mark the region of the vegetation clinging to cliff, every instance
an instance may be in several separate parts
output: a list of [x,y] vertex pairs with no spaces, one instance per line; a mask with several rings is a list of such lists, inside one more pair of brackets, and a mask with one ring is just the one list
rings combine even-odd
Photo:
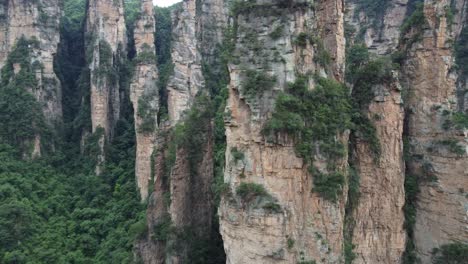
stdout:
[[362,44],[358,44],[348,48],[347,59],[346,80],[353,87],[352,92],[352,97],[354,112],[352,118],[354,126],[352,131],[353,135],[368,142],[370,148],[375,155],[375,161],[379,160],[381,149],[380,142],[377,136],[375,127],[372,123],[368,116],[368,109],[375,96],[375,87],[384,83],[391,83],[393,79],[392,71],[395,66],[388,58],[383,58],[375,59],[371,58],[368,50],[366,46]]
[[[1,71],[2,78],[2,82],[0,86],[0,140],[6,143],[17,146],[25,153],[30,154],[34,137],[39,136],[49,136],[49,129],[44,117],[42,107],[30,91],[35,90],[39,84],[36,78],[36,71],[42,71],[42,64],[32,61],[31,52],[33,48],[37,48],[38,44],[37,40],[33,39],[28,40],[22,37],[17,42],[8,57],[4,66]],[[19,66],[19,71],[15,71],[15,65]],[[48,91],[53,94],[56,91]],[[43,141],[47,141],[45,137]]]
[[431,257],[433,258],[432,263],[437,264],[462,264],[467,262],[468,256],[468,243],[457,242],[455,243],[447,244],[443,245],[439,248],[434,248],[432,252],[433,256]]
[[[308,78],[304,76],[298,78],[295,82],[290,84],[286,92],[280,94],[277,98],[274,111],[271,118],[264,127],[263,133],[269,141],[275,140],[283,134],[289,134],[295,142],[296,153],[308,164],[309,170],[314,176],[315,190],[325,198],[334,201],[338,199],[338,195],[344,185],[344,175],[337,171],[335,161],[345,155],[345,147],[339,139],[339,135],[351,127],[351,106],[347,90],[344,86],[334,81],[322,78],[317,78],[317,87],[312,90],[308,89]],[[312,166],[317,154],[327,157],[329,173],[320,172]]]

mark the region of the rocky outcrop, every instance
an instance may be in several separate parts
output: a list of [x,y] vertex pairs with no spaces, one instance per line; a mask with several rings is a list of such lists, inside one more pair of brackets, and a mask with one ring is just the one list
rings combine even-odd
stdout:
[[[54,59],[60,39],[59,30],[59,23],[62,12],[58,0],[45,1],[7,0],[0,3],[0,67],[5,66],[8,55],[13,51],[19,39],[23,38],[29,41],[34,41],[36,45],[29,45],[30,64],[39,64],[41,67],[35,69],[35,75],[37,82],[36,87],[28,87],[29,91],[34,95],[36,99],[42,107],[43,114],[49,126],[54,127],[62,121],[62,105],[61,101],[62,93],[61,84],[54,71]],[[37,134],[33,144],[32,156],[41,156],[41,136]],[[18,64],[15,70],[15,74],[20,70]]]
[[[250,6],[239,6],[234,9],[234,32],[238,33],[233,39],[235,47],[229,68],[230,74],[229,97],[225,115],[227,143],[225,181],[228,187],[219,209],[221,230],[228,263],[295,263],[314,260],[318,263],[342,263],[343,233],[345,190],[340,193],[340,197],[336,203],[327,200],[312,192],[314,176],[308,172],[306,162],[297,156],[293,141],[285,136],[275,143],[268,142],[262,133],[263,127],[274,108],[276,96],[300,76],[312,73],[342,80],[344,53],[343,10],[342,1],[320,1],[311,7],[307,1],[256,1]],[[256,72],[264,79],[275,79],[264,90],[253,95],[244,90],[248,72]],[[238,190],[242,184],[264,188],[268,195],[247,201],[240,197]],[[326,169],[328,162],[322,157],[316,157],[315,167]],[[330,63],[323,63],[317,57],[329,53]],[[337,167],[346,169],[346,160],[339,160]],[[311,80],[307,83],[308,89],[314,89],[315,83]]]
[[458,16],[465,17],[465,1],[455,1],[458,11],[453,20],[448,16],[447,9],[452,1],[439,1],[425,0],[423,11],[425,21],[420,40],[411,46],[408,60],[404,66],[404,71],[407,75],[407,79],[409,90],[408,106],[410,111],[408,115],[408,136],[410,141],[412,158],[408,165],[410,173],[419,177],[420,192],[417,201],[417,213],[414,231],[416,250],[423,263],[430,263],[432,249],[456,241],[467,243],[467,203],[466,192],[468,188],[467,173],[467,135],[465,130],[448,125],[453,114],[460,109],[466,111],[464,105],[457,105],[457,73],[454,69],[453,41],[458,37],[461,25],[456,23],[463,20]]
[[123,0],[88,0],[87,5],[87,13],[85,33],[86,39],[86,54],[89,64],[91,85],[90,90],[90,101],[92,128],[92,132],[101,134],[99,142],[101,153],[98,157],[98,163],[96,171],[99,175],[100,170],[100,166],[104,161],[104,153],[103,155],[105,141],[110,139],[113,133],[113,129],[120,115],[120,100],[119,65],[126,56],[127,40],[127,35],[124,16]]
[[134,33],[136,53],[136,63],[134,76],[130,88],[130,98],[133,104],[136,136],[136,156],[135,173],[140,194],[143,201],[147,200],[149,187],[152,176],[152,156],[154,150],[158,123],[157,116],[159,109],[159,93],[157,85],[158,73],[156,62],[156,58],[154,41],[155,23],[152,0],[143,0],[141,3],[141,11],[139,19],[136,22]]
[[212,65],[220,59],[220,54],[215,52],[219,51],[219,45],[223,42],[225,30],[227,26],[227,21],[229,17],[229,2],[225,0],[207,0],[200,2],[201,7],[199,8],[198,21],[199,34],[202,45],[199,46],[204,61],[209,64]]
[[376,129],[376,135],[379,140],[380,154],[375,153],[368,142],[357,137],[354,149],[354,166],[360,178],[359,199],[352,213],[353,225],[352,242],[356,258],[352,263],[400,263],[405,248],[406,234],[404,228],[404,219],[403,208],[405,201],[404,183],[405,175],[405,168],[403,158],[403,127],[404,119],[403,102],[401,96],[401,88],[397,78],[393,83],[384,84],[376,90],[376,97],[368,107],[368,117]]
[[[405,179],[405,166],[403,158],[403,129],[405,117],[402,95],[402,89],[397,72],[393,72],[393,78],[372,87],[373,98],[369,105],[365,105],[364,114],[374,128],[378,146],[374,146],[358,133],[354,137],[353,154],[350,158],[360,180],[359,199],[353,206],[347,217],[353,220],[347,232],[352,232],[351,241],[356,256],[353,263],[400,263],[405,250],[406,238],[404,227],[405,222],[403,208],[405,201],[404,183]],[[347,41],[350,49],[352,45],[363,43],[373,55],[387,55],[398,51],[398,46],[400,42],[400,30],[405,18],[408,0],[386,1],[386,6],[379,7],[385,10],[372,10],[379,12],[380,16],[374,17],[368,17],[376,14],[370,11],[359,2],[351,1],[347,3],[348,12],[346,18],[348,29],[352,33]],[[362,94],[353,93],[357,98]],[[372,148],[378,148],[378,153]]]
[[111,0],[99,1],[89,0],[87,8],[86,34],[87,40],[86,44],[87,50],[87,56],[90,56],[89,66],[91,74],[91,107],[92,127],[94,132],[100,127],[104,130],[107,137],[110,137],[114,126],[119,117],[120,109],[119,83],[118,78],[117,66],[121,58],[125,53],[127,42],[126,28],[124,17],[123,3],[121,0],[115,1]]
[[345,57],[346,52],[345,47],[346,40],[344,27],[345,27],[344,13],[345,7],[343,1],[317,1],[317,10],[321,15],[316,18],[317,28],[319,36],[323,39],[323,43],[331,57],[332,68],[331,72],[333,73],[335,79],[342,82],[344,81]]
[[[161,120],[155,139],[152,170],[154,174],[148,201],[147,222],[149,228],[148,237],[137,244],[137,251],[145,263],[186,263],[195,245],[192,241],[209,241],[213,228],[214,201],[212,190],[214,172],[213,149],[214,147],[212,113],[206,101],[210,92],[206,86],[202,65],[203,61],[217,62],[219,58],[215,51],[219,46],[223,38],[222,30],[226,19],[225,1],[207,0],[203,1],[185,0],[172,12],[172,61],[174,69],[166,87],[167,95],[168,120]],[[161,238],[156,230],[164,224],[170,225],[172,231],[167,237]],[[188,236],[193,237],[191,240],[183,239]],[[206,27],[211,30],[203,31]]]
[[199,48],[201,45],[198,37],[200,33],[197,12],[197,1],[186,0],[182,2],[182,7],[175,11],[172,22],[173,26],[172,58],[174,66],[174,74],[170,79],[167,87],[168,97],[168,108],[169,120],[173,126],[182,118],[184,114],[192,105],[195,97],[202,89],[204,85],[204,79],[202,71],[202,58]]

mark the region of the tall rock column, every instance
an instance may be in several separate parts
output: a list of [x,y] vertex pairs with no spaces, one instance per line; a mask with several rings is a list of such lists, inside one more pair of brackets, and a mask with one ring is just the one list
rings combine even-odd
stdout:
[[[35,87],[27,87],[28,91],[33,94],[37,101],[41,105],[43,115],[48,125],[53,128],[62,121],[62,91],[60,82],[54,71],[53,64],[54,59],[60,39],[59,30],[59,23],[62,12],[58,0],[51,0],[47,1],[43,0],[34,1],[16,0],[7,0],[0,3],[0,67],[3,68],[4,66],[14,68],[14,75],[18,74],[21,70],[21,63],[13,60],[9,61],[12,65],[6,65],[9,54],[16,49],[20,39],[33,43],[28,45],[28,60],[30,65],[33,69],[36,81]],[[41,135],[36,135],[34,140],[32,152],[32,156],[37,156],[41,155]],[[19,54],[23,57],[27,54]],[[54,145],[49,142],[48,145]]]
[[199,26],[197,12],[197,1],[189,0],[182,1],[182,7],[174,12],[172,21],[173,27],[172,58],[174,66],[174,72],[169,81],[167,89],[168,93],[168,106],[169,120],[173,126],[182,118],[185,111],[190,109],[197,94],[201,91],[205,83],[202,71],[202,56],[199,49],[200,45],[199,40]]
[[148,195],[149,185],[152,175],[151,160],[155,144],[158,123],[157,116],[159,109],[159,93],[157,85],[158,73],[156,62],[154,39],[155,27],[153,4],[151,0],[142,0],[140,17],[136,22],[134,33],[136,53],[136,66],[134,76],[130,87],[131,91],[130,98],[134,107],[134,113],[136,136],[136,156],[135,173],[140,194],[143,201],[147,199]]
[[119,64],[126,55],[127,37],[124,14],[123,0],[88,0],[87,5],[87,15],[85,32],[86,36],[86,55],[88,59],[91,81],[90,94],[91,110],[92,132],[99,134],[99,142],[101,153],[98,157],[98,161],[96,172],[100,174],[100,166],[104,160],[104,145],[106,140],[110,139],[113,133],[113,129],[120,115]]
[[457,39],[461,25],[455,22],[462,21],[458,16],[465,16],[466,1],[455,1],[458,11],[453,19],[449,17],[447,11],[453,1],[445,0],[440,1],[426,0],[421,11],[425,17],[420,39],[413,44],[403,70],[407,76],[409,91],[408,137],[410,142],[412,158],[408,165],[409,172],[419,177],[420,190],[417,201],[416,223],[414,229],[414,240],[417,252],[423,263],[431,263],[431,252],[433,248],[438,248],[442,245],[457,242],[468,243],[467,218],[467,207],[468,173],[467,166],[468,162],[467,147],[468,141],[466,129],[452,125],[454,115],[459,110],[466,114],[466,107],[458,104],[457,95],[457,72],[454,67],[453,41]]
[[[356,257],[352,263],[400,263],[405,249],[406,235],[404,228],[404,215],[403,208],[405,201],[404,183],[405,179],[405,165],[403,159],[403,143],[404,111],[402,95],[402,89],[397,71],[391,72],[390,66],[386,71],[388,76],[381,80],[370,80],[377,83],[369,87],[371,91],[370,101],[362,103],[360,110],[369,123],[365,124],[360,120],[362,126],[373,126],[376,142],[369,141],[369,136],[358,132],[353,135],[352,154],[350,160],[359,178],[360,183],[358,197],[350,197],[349,206],[347,232],[351,233],[348,243],[353,245]],[[348,53],[355,51],[354,45],[364,45],[369,51],[371,55],[371,60],[381,60],[383,55],[388,55],[397,51],[400,38],[400,29],[404,21],[407,7],[407,0],[391,0],[377,10],[372,10],[356,1],[348,1],[347,6],[348,11],[346,21],[354,34],[348,40]],[[355,85],[353,95],[358,102],[362,96],[364,83],[354,79]],[[383,64],[392,64],[387,59]],[[358,65],[347,65],[347,67],[358,67]],[[359,69],[347,69],[352,72]],[[381,64],[381,67],[389,67]]]
[[403,102],[401,96],[401,87],[396,77],[393,81],[374,87],[375,97],[368,107],[367,117],[375,128],[375,132],[378,142],[379,153],[376,152],[367,140],[356,137],[354,144],[354,168],[360,179],[359,199],[349,216],[354,223],[351,223],[353,232],[351,241],[357,258],[352,263],[400,263],[405,249],[406,236],[404,228],[404,217],[403,208],[405,201],[404,183],[405,177],[405,168],[403,158],[403,127],[404,119]]
[[[317,154],[314,164],[318,171],[311,173],[307,161],[300,158],[296,151],[293,138],[286,135],[278,136],[277,142],[270,142],[262,132],[275,107],[276,98],[292,83],[314,74],[342,81],[344,64],[343,1],[319,1],[311,7],[309,1],[257,1],[241,2],[231,10],[233,17],[232,32],[237,34],[232,39],[234,48],[229,66],[230,76],[229,97],[225,115],[227,144],[225,178],[226,190],[219,209],[221,232],[227,257],[227,263],[233,264],[248,263],[297,263],[311,261],[318,263],[342,263],[343,228],[346,191],[344,186],[338,193],[336,203],[326,199],[314,191],[314,179],[331,167],[346,171],[346,159],[337,159],[333,167],[324,156]],[[304,83],[306,91],[317,88],[313,77]],[[346,142],[346,134],[336,136],[335,140]]]
[[[156,143],[153,158],[154,180],[148,202],[147,221],[149,229],[148,236],[137,243],[137,251],[145,263],[184,263],[192,261],[194,250],[199,243],[211,243],[213,227],[214,202],[212,190],[214,171],[213,150],[214,146],[212,113],[210,93],[206,85],[202,62],[210,62],[211,68],[219,59],[215,50],[221,45],[225,18],[225,0],[185,0],[172,12],[172,56],[173,72],[166,87],[167,97],[168,119],[160,120],[159,131],[155,138]],[[161,227],[169,224],[174,232],[164,237],[158,232]],[[194,237],[189,240],[183,238],[187,236]]]

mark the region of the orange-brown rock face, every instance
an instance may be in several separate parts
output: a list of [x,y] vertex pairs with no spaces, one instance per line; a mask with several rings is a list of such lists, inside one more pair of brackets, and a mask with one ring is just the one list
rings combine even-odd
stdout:
[[[213,124],[210,118],[201,118],[191,125],[199,126],[197,131],[189,129],[181,135],[188,140],[176,138],[181,136],[174,132],[188,122],[187,113],[192,109],[204,113],[211,110],[196,104],[198,96],[209,95],[210,91],[205,86],[205,79],[202,69],[202,61],[217,61],[215,50],[222,40],[222,31],[226,13],[224,1],[218,0],[185,0],[172,12],[172,44],[171,51],[174,70],[167,84],[167,93],[168,121],[162,120],[157,134],[152,134],[154,153],[151,158],[153,162],[154,181],[149,184],[153,191],[149,194],[147,217],[149,232],[148,237],[137,244],[137,251],[145,263],[187,263],[191,248],[195,245],[178,237],[188,233],[199,241],[204,241],[211,237],[214,208],[212,189],[214,173],[213,148]],[[158,239],[152,230],[160,224],[169,222],[176,232],[165,239]],[[148,178],[142,176],[140,189],[143,196],[144,182],[148,183]],[[195,146],[190,143],[193,139],[201,144]],[[203,32],[202,28],[210,28],[211,31]],[[150,140],[150,134],[146,134],[145,138]],[[150,150],[147,145],[140,148]]]
[[[99,141],[101,152],[103,152],[105,141],[111,138],[114,127],[120,115],[120,105],[119,74],[118,65],[120,60],[124,57],[127,43],[127,36],[124,17],[123,0],[89,0],[87,3],[87,14],[85,34],[86,34],[86,56],[90,57],[89,65],[91,81],[90,95],[91,109],[92,133],[98,132],[103,134]],[[98,163],[96,171],[99,175],[100,172],[100,166],[104,161],[104,155],[100,154],[98,158]]]
[[[41,69],[36,71],[37,87],[29,87],[30,91],[42,106],[44,116],[49,126],[53,127],[62,121],[62,105],[61,101],[62,93],[60,82],[55,73],[53,67],[53,63],[60,39],[59,30],[59,23],[62,12],[60,8],[59,1],[55,0],[45,1],[7,0],[0,3],[0,69],[4,66],[9,53],[13,50],[18,40],[23,37],[27,40],[37,40],[37,45],[30,45],[30,58],[31,63],[41,64]],[[41,139],[38,134],[33,145],[32,156],[41,156]],[[20,69],[16,69],[16,73]]]
[[[457,75],[454,66],[453,41],[459,32],[460,24],[451,24],[446,16],[446,7],[450,5],[450,1],[437,1],[425,0],[423,11],[427,22],[425,29],[422,33],[422,40],[412,46],[404,70],[407,75],[409,89],[409,96],[408,135],[410,140],[412,159],[409,163],[409,172],[420,177],[420,193],[417,200],[417,211],[416,222],[414,231],[416,250],[423,263],[430,263],[432,249],[455,241],[468,242],[467,219],[467,202],[466,191],[468,187],[468,177],[467,136],[465,131],[444,126],[445,121],[450,119],[451,113],[459,110],[466,111],[463,105],[457,105],[456,83]],[[456,1],[457,8],[461,8],[456,15],[464,17],[464,7],[465,1]],[[452,148],[448,147],[447,142],[452,142]],[[453,21],[463,21],[457,18]]]
[[[386,83],[381,83],[372,87],[373,99],[364,111],[371,123],[375,127],[380,151],[375,154],[370,143],[356,135],[351,159],[360,180],[359,199],[351,209],[350,214],[352,233],[352,238],[350,242],[354,245],[354,252],[356,257],[352,263],[400,263],[406,246],[406,234],[404,228],[404,215],[403,208],[405,201],[404,183],[405,179],[405,165],[403,159],[403,131],[405,115],[403,105],[400,82],[397,72],[393,72],[393,80]],[[351,36],[353,37],[347,41],[352,45],[362,41],[372,54],[379,56],[396,52],[400,37],[400,28],[405,18],[407,0],[387,1],[387,6],[382,17],[371,18],[367,17],[366,11],[354,1],[349,1],[347,7],[348,11],[346,19],[349,25],[353,26],[354,32],[358,32],[364,36]],[[358,40],[359,37],[363,37],[363,40]],[[354,94],[358,97],[362,95]]]
[[183,116],[184,112],[192,106],[195,96],[201,91],[204,85],[204,78],[202,72],[202,57],[199,49],[200,45],[198,42],[199,31],[197,17],[197,1],[182,1],[182,7],[173,14],[173,35],[172,58],[174,65],[174,74],[170,79],[167,87],[168,93],[168,111],[171,124],[176,124]]
[[141,1],[141,14],[134,29],[136,54],[136,65],[134,77],[130,86],[131,91],[130,98],[134,107],[134,112],[136,136],[136,156],[135,173],[140,194],[143,201],[147,199],[148,195],[149,185],[152,175],[151,160],[155,145],[156,130],[158,125],[157,114],[159,110],[159,93],[157,85],[158,72],[156,62],[154,41],[155,25],[153,7],[152,1],[148,0]]
[[[228,263],[295,263],[314,260],[318,263],[342,263],[343,230],[345,195],[340,195],[339,202],[335,203],[325,200],[312,190],[314,176],[310,174],[304,161],[296,155],[294,145],[291,139],[284,138],[278,143],[267,143],[262,133],[263,126],[273,110],[276,95],[301,74],[315,73],[340,80],[343,76],[344,45],[343,34],[343,10],[342,1],[321,1],[313,9],[304,1],[296,1],[286,4],[275,1],[256,1],[256,6],[241,11],[236,17],[237,32],[233,62],[229,65],[230,73],[229,97],[226,112],[226,129],[227,143],[225,181],[229,186],[229,190],[222,200],[219,210],[221,230]],[[267,76],[275,76],[276,82],[260,96],[253,98],[245,93],[243,85],[246,70],[261,72]],[[274,210],[265,209],[266,200],[258,199],[246,204],[236,192],[241,183],[253,183],[261,185],[279,207]],[[332,69],[324,68],[316,60],[317,53],[316,46],[306,43],[300,48],[294,40],[302,34],[309,34],[324,40],[326,50],[330,53]],[[323,168],[327,166],[327,161],[317,156],[316,167]],[[234,157],[237,152],[242,153],[243,159]],[[338,167],[346,167],[346,161],[342,160]],[[308,84],[309,89],[313,89],[315,85],[312,81]],[[282,32],[275,36],[275,29]]]
[[376,129],[376,135],[380,142],[380,156],[374,153],[368,143],[357,138],[355,145],[355,167],[360,178],[360,194],[358,203],[351,214],[354,220],[352,242],[355,247],[356,258],[353,263],[400,263],[405,248],[406,234],[404,228],[404,220],[403,207],[405,202],[404,181],[405,168],[403,158],[403,123],[404,119],[403,102],[401,96],[401,90],[397,79],[394,83],[384,84],[376,91],[378,95],[369,106],[369,117]]
[[104,129],[107,137],[111,135],[114,126],[119,117],[120,111],[120,102],[118,78],[116,71],[116,66],[117,62],[125,51],[127,40],[123,9],[123,2],[120,0],[116,1],[110,0],[99,1],[89,0],[88,2],[86,27],[88,54],[92,58],[90,62],[91,80],[91,112],[93,133],[100,127]]

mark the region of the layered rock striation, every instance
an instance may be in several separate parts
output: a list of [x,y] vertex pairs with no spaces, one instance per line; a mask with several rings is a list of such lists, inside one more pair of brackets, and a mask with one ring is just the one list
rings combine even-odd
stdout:
[[[213,230],[214,199],[212,189],[214,173],[213,150],[214,146],[212,112],[210,105],[211,92],[207,87],[203,65],[205,61],[215,62],[219,61],[217,50],[223,39],[222,31],[227,20],[225,6],[225,1],[206,1],[184,0],[172,13],[172,45],[171,50],[173,70],[166,87],[163,88],[167,95],[167,107],[168,117],[159,120],[158,132],[154,134],[154,151],[151,159],[153,163],[147,213],[148,236],[137,243],[137,254],[147,263],[184,263],[189,261],[197,244],[193,244],[195,240],[199,243],[209,243]],[[162,239],[157,230],[164,225],[170,225],[172,232]],[[144,184],[140,184],[140,193],[144,193]],[[194,237],[190,240],[184,239],[184,237]],[[148,181],[145,176],[142,181]],[[210,31],[203,31],[207,27]]]
[[[408,173],[418,177],[420,190],[417,199],[417,209],[414,230],[414,240],[417,253],[423,263],[430,263],[432,255],[432,250],[446,244],[457,242],[468,243],[467,224],[467,200],[466,191],[468,187],[467,174],[467,165],[468,159],[466,126],[453,124],[454,115],[466,115],[467,108],[459,98],[464,95],[457,93],[457,81],[464,78],[455,67],[454,43],[459,39],[461,30],[466,24],[466,1],[436,1],[426,0],[420,11],[424,14],[424,23],[418,32],[409,32],[409,38],[418,33],[419,39],[409,47],[408,58],[404,65],[403,71],[406,75],[408,90],[408,135],[410,152],[412,156],[408,164]],[[452,15],[446,10],[456,10]]]
[[[228,186],[219,209],[221,230],[228,263],[299,263],[313,260],[319,263],[342,263],[344,210],[346,188],[341,188],[337,202],[330,201],[311,191],[314,187],[314,178],[327,171],[332,162],[317,152],[313,166],[319,169],[312,174],[306,161],[299,157],[296,151],[293,137],[286,134],[277,135],[276,142],[271,142],[262,131],[275,109],[275,99],[292,83],[304,76],[317,75],[326,78],[342,81],[344,77],[344,18],[342,1],[322,1],[312,4],[306,1],[253,1],[250,6],[239,5],[233,11],[234,48],[229,68],[230,76],[229,97],[225,115],[227,143],[225,181]],[[341,171],[346,171],[346,159],[339,158],[333,165]],[[317,84],[312,77],[305,84],[307,90],[314,90]],[[337,136],[335,140],[346,144],[348,136],[344,133]],[[264,83],[249,84],[252,80]]]

